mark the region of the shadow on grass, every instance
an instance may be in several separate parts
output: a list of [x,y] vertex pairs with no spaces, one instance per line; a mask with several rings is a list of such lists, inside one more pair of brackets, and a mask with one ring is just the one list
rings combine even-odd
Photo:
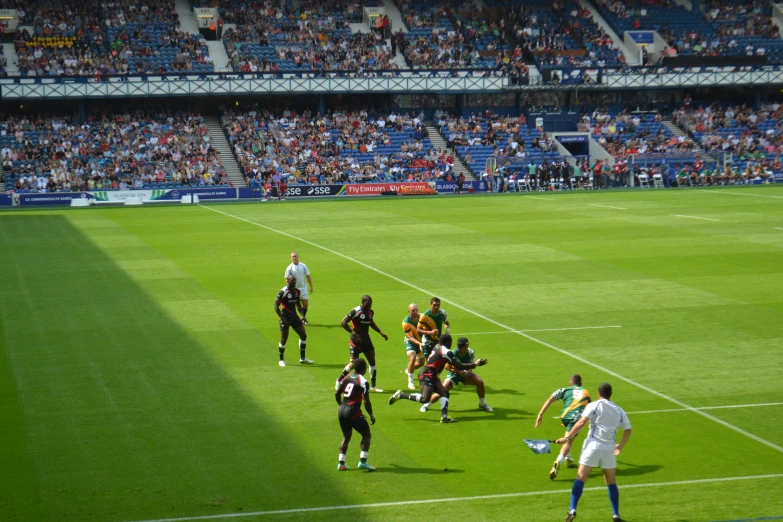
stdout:
[[495,389],[489,386],[485,386],[486,390],[488,396],[495,395],[513,395],[522,396],[526,395],[526,393],[513,389]]
[[617,473],[620,477],[644,475],[657,472],[661,470],[663,466],[655,464],[636,465],[618,461],[618,468]]
[[386,473],[409,474],[420,474],[441,475],[445,475],[453,473],[464,473],[463,469],[445,468],[441,469],[435,468],[406,467],[394,464],[389,467],[379,467],[378,470]]

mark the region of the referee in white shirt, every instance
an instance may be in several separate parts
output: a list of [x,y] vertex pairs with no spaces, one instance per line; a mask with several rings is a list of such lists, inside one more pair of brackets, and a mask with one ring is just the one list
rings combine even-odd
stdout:
[[[305,264],[299,261],[299,257],[297,252],[291,252],[291,259],[292,263],[286,268],[284,276],[286,279],[291,276],[295,277],[296,281],[296,287],[300,292],[300,297],[302,305],[302,320],[305,325],[310,325],[309,321],[307,321],[306,316],[308,309],[308,302],[309,294],[313,292],[313,285],[309,269]],[[308,292],[309,285],[309,293]]]
[[[562,444],[573,439],[580,430],[590,421],[589,433],[583,445],[577,476],[572,488],[570,508],[564,522],[572,522],[576,517],[576,509],[586,481],[593,467],[600,465],[603,471],[613,512],[612,522],[622,522],[619,512],[619,491],[616,484],[616,459],[630,438],[631,432],[631,424],[624,410],[611,401],[612,387],[607,383],[602,383],[598,388],[599,401],[587,404],[579,420],[567,434],[555,442]],[[616,444],[616,435],[621,427],[624,431],[620,444]]]

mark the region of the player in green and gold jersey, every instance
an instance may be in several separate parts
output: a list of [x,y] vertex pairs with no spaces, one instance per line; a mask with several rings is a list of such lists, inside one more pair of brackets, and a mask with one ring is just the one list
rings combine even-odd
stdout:
[[413,303],[408,306],[408,315],[403,319],[402,326],[405,335],[404,342],[408,359],[408,364],[405,371],[408,381],[408,389],[413,390],[418,389],[413,380],[414,374],[414,370],[424,365],[425,359],[422,350],[422,340],[417,328],[420,315],[417,304]]
[[431,351],[438,342],[441,335],[449,331],[450,325],[446,311],[440,308],[441,303],[439,298],[433,297],[430,302],[430,309],[421,314],[417,326],[418,331],[422,336],[422,348],[425,359],[428,358]]
[[[550,405],[557,400],[563,400],[563,407],[560,417],[562,424],[566,429],[567,434],[578,420],[584,409],[591,400],[589,391],[582,387],[582,377],[578,374],[574,374],[569,381],[569,387],[559,389],[552,394],[543,405],[536,419],[535,428],[540,425],[544,414]],[[562,448],[550,472],[549,476],[551,480],[555,479],[564,460],[566,461],[568,467],[572,467],[574,462],[570,454],[572,442],[569,440]]]

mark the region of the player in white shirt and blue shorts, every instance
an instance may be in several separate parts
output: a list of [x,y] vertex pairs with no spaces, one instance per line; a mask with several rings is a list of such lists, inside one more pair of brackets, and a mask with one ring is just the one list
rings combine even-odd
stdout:
[[[598,465],[602,468],[608,489],[613,512],[612,522],[622,522],[619,512],[619,491],[616,484],[616,459],[631,436],[631,425],[626,413],[617,405],[611,401],[612,387],[607,383],[602,383],[598,388],[598,401],[589,403],[585,408],[579,420],[563,438],[557,440],[556,443],[562,444],[573,439],[586,424],[590,423],[589,433],[583,445],[577,476],[572,488],[570,508],[564,522],[572,522],[576,517],[576,509],[586,481],[592,469]],[[624,432],[620,443],[616,445],[616,434],[622,428]]]
[[[309,270],[307,266],[299,261],[299,257],[297,252],[291,252],[291,261],[293,262],[286,268],[284,276],[287,279],[289,276],[293,276],[296,279],[296,287],[300,293],[301,304],[302,304],[302,321],[305,325],[309,325],[309,321],[306,318],[309,303],[309,293],[313,293],[313,284]],[[308,285],[309,285],[309,293],[308,293]]]

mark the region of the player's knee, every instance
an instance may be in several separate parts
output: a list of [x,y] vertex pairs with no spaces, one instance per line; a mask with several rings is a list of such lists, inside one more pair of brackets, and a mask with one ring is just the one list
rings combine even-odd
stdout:
[[303,341],[306,341],[307,339],[307,335],[305,331],[304,332],[304,328],[300,335],[300,339]]

